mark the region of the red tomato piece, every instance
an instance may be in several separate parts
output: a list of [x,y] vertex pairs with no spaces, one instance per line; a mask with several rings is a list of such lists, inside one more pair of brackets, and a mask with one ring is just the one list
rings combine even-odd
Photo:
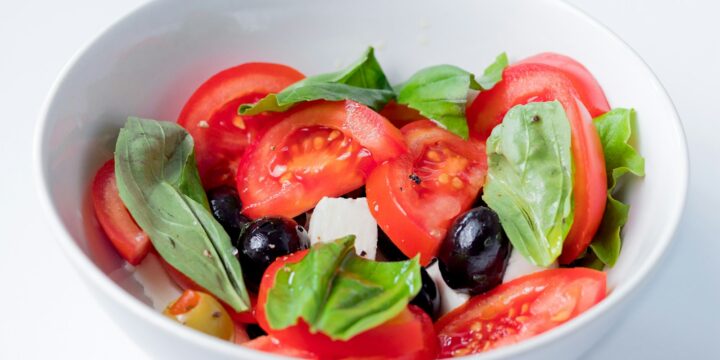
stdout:
[[377,327],[357,335],[346,341],[333,340],[322,333],[311,333],[307,324],[300,319],[296,325],[280,330],[270,328],[265,315],[264,305],[267,301],[268,292],[274,284],[276,273],[287,264],[299,261],[307,254],[307,249],[276,260],[264,273],[259,292],[257,312],[258,324],[271,336],[276,339],[282,344],[292,348],[301,349],[317,355],[320,359],[373,358],[434,359],[439,347],[438,341],[432,326],[432,320],[420,309],[414,306],[410,306],[396,317]]
[[405,126],[402,130],[408,144],[410,152],[377,167],[370,176],[366,185],[366,190],[369,207],[378,224],[400,250],[409,257],[421,254],[421,264],[427,264],[434,256],[452,221],[471,206],[484,182],[487,166],[484,143],[464,141],[459,137],[437,126],[428,120],[421,120]]
[[[172,280],[184,290],[192,290],[210,293],[191,279],[168,263],[161,257],[158,254],[158,257],[162,266]],[[217,299],[223,306],[235,323],[250,324],[258,323],[255,317],[255,310],[257,299],[257,297],[250,293],[250,297],[252,310],[240,312],[235,311],[232,307],[228,305],[221,300]]]
[[399,104],[393,100],[383,107],[383,108],[379,113],[386,118],[394,125],[399,128],[400,128],[412,122],[420,120],[427,119],[423,116],[416,110],[408,107],[408,106]]
[[521,61],[517,64],[529,63],[544,64],[553,67],[563,72],[572,83],[579,95],[579,99],[585,106],[593,118],[610,111],[610,106],[605,96],[604,92],[595,78],[584,66],[575,60],[567,56],[555,53],[547,52],[535,55]]
[[239,116],[236,111],[241,104],[255,102],[269,93],[276,93],[305,77],[294,69],[283,65],[266,63],[247,63],[219,72],[203,83],[192,95],[185,105],[177,121],[191,134],[195,142],[196,158],[201,178],[206,189],[222,185],[234,185],[238,163],[248,145],[256,141],[273,125],[281,120],[284,114],[274,113],[262,114],[254,116]]
[[589,245],[602,219],[605,207],[607,186],[603,153],[598,134],[592,122],[591,116],[580,101],[580,97],[573,84],[564,73],[551,66],[533,63],[512,65],[503,72],[503,80],[490,90],[480,93],[468,110],[468,115],[471,137],[484,142],[494,127],[500,123],[509,109],[516,105],[536,102],[557,100],[563,105],[571,127],[572,140],[571,145],[574,170],[573,196],[575,204],[574,222],[565,240],[563,251],[559,259],[562,264],[570,263],[578,257]]
[[271,336],[262,336],[247,342],[242,343],[242,345],[256,350],[295,358],[308,359],[319,359],[316,355],[306,351],[290,347],[284,344],[281,344],[279,340]]
[[151,241],[145,232],[137,225],[121,200],[117,186],[115,175],[114,161],[112,158],[100,168],[94,178],[91,191],[92,202],[96,216],[101,226],[115,248],[122,257],[132,265],[136,265],[140,263],[151,249]]
[[559,326],[585,311],[606,297],[606,275],[602,272],[585,268],[562,268],[542,271],[522,277],[501,285],[487,293],[473,297],[468,302],[442,317],[435,325],[441,344],[440,358],[461,356],[484,351],[516,343]]
[[364,106],[353,101],[331,102],[319,101],[299,106],[291,111],[283,121],[271,128],[261,140],[247,150],[238,173],[237,184],[240,197],[244,206],[243,213],[251,218],[272,215],[292,218],[312,208],[323,196],[340,196],[362,186],[368,175],[377,164],[406,152],[401,132],[379,114]]

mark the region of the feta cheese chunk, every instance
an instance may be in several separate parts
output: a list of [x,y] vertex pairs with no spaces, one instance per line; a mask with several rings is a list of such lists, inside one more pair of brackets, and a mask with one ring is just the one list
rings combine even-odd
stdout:
[[557,268],[558,266],[557,262],[555,262],[546,268],[537,266],[529,262],[520,252],[515,249],[513,249],[511,253],[503,279],[503,283],[510,281],[519,277],[547,269]]
[[376,255],[378,234],[377,229],[377,224],[369,209],[366,198],[349,199],[345,198],[335,198],[323,197],[314,209],[309,224],[309,234],[311,245],[323,242],[329,242],[348,235],[356,235],[355,246],[357,254],[373,261]]
[[440,314],[443,315],[449,312],[468,301],[470,297],[468,294],[457,292],[448,286],[442,277],[438,265],[438,261],[435,261],[432,265],[426,268],[427,273],[433,280],[440,295],[441,305],[440,310]]

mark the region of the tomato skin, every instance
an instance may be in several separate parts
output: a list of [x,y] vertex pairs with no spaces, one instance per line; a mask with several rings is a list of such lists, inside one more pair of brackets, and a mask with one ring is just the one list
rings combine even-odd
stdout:
[[[378,224],[394,243],[406,256],[411,257],[420,254],[420,262],[425,265],[433,258],[453,219],[471,206],[484,182],[487,166],[484,143],[466,141],[426,120],[420,120],[401,128],[409,147],[410,152],[378,166],[369,177],[366,186],[367,199],[370,210]],[[447,150],[449,155],[442,155]]]
[[400,155],[407,151],[401,132],[380,115],[368,108],[352,101],[332,102],[319,101],[297,106],[288,113],[285,119],[270,129],[262,139],[247,150],[238,173],[237,182],[238,192],[244,206],[243,214],[252,218],[267,216],[283,216],[292,218],[312,208],[323,196],[339,196],[361,187],[368,175],[377,164]]
[[399,128],[418,120],[428,120],[416,110],[405,105],[399,104],[393,100],[384,106],[380,112],[380,114],[389,120],[394,125]]
[[295,358],[308,359],[319,359],[316,355],[306,351],[290,347],[271,336],[262,336],[249,341],[241,343],[244,346],[261,351]]
[[585,106],[593,118],[610,111],[610,106],[605,96],[604,92],[595,78],[581,63],[567,56],[550,52],[546,52],[532,56],[521,61],[517,64],[533,63],[551,66],[563,72],[572,83],[579,95],[579,99]]
[[[163,268],[174,282],[184,290],[191,290],[210,293],[191,279],[176,269],[162,258],[159,254],[158,257]],[[252,309],[247,311],[239,312],[235,311],[232,307],[228,305],[221,300],[217,299],[222,305],[228,313],[235,323],[250,324],[256,324],[255,311],[257,297],[250,294],[251,305]]]
[[571,146],[574,170],[573,195],[575,211],[573,225],[565,240],[563,251],[559,258],[560,264],[568,264],[577,258],[589,245],[602,219],[605,207],[607,186],[603,152],[599,137],[588,112],[580,101],[580,97],[573,84],[563,72],[549,65],[534,63],[522,63],[507,67],[503,74],[503,80],[490,90],[480,93],[468,110],[468,115],[471,137],[479,141],[485,141],[494,127],[500,123],[509,109],[516,105],[534,102],[557,100],[562,104],[570,123],[572,139]]
[[149,238],[135,222],[123,203],[118,190],[115,175],[114,160],[110,159],[100,168],[94,177],[91,190],[91,197],[96,217],[101,226],[115,248],[122,257],[132,265],[138,265],[149,252],[152,246]]
[[440,357],[460,356],[484,351],[516,343],[559,326],[580,314],[606,297],[606,275],[602,272],[586,268],[561,268],[542,271],[521,277],[500,286],[487,293],[473,297],[466,303],[441,318],[435,325],[442,346]]
[[204,82],[191,96],[180,113],[178,121],[192,136],[195,142],[196,157],[201,178],[206,188],[213,188],[222,185],[234,185],[236,169],[246,147],[257,140],[273,125],[280,121],[284,115],[279,113],[264,114],[253,116],[237,116],[238,105],[255,102],[269,93],[278,93],[286,87],[304,78],[303,74],[285,65],[266,63],[246,63],[219,72]]
[[311,333],[307,324],[300,318],[298,324],[281,330],[275,330],[269,327],[265,313],[264,305],[267,301],[268,292],[274,284],[276,273],[287,264],[299,261],[307,254],[308,250],[303,250],[282,258],[277,259],[266,271],[260,286],[257,311],[258,324],[271,336],[284,345],[316,354],[320,359],[328,359],[351,358],[355,359],[368,358],[434,359],[439,349],[439,345],[432,326],[432,320],[419,308],[412,306],[384,324],[355,336],[347,341],[336,341],[321,333]]

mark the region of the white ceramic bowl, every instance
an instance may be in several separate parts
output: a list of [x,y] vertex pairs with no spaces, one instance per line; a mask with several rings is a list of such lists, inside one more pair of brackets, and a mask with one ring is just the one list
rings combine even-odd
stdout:
[[618,322],[669,244],[684,205],[688,173],[688,164],[683,131],[671,101],[654,75],[635,53],[608,30],[574,8],[558,1],[380,1],[264,1],[210,1],[159,1],[143,6],[110,27],[77,55],[64,70],[49,95],[36,134],[36,170],[41,199],[63,249],[107,310],[145,350],[161,358],[224,358],[271,357],[181,327],[153,311],[139,286],[102,234],[94,218],[88,198],[89,183],[98,166],[111,157],[115,139],[128,114],[175,121],[183,103],[204,79],[224,68],[247,61],[268,61],[288,64],[310,74],[331,70],[349,62],[369,44],[375,46],[380,60],[391,79],[399,82],[421,67],[445,62],[478,72],[503,50],[514,60],[547,50],[568,54],[586,65],[597,77],[613,106],[635,107],[638,113],[639,151],[646,157],[647,178],[630,183],[625,199],[632,205],[630,220],[624,231],[625,245],[618,263],[608,274],[610,293],[606,300],[565,325],[517,345],[479,355],[484,359],[512,358],[576,358]]

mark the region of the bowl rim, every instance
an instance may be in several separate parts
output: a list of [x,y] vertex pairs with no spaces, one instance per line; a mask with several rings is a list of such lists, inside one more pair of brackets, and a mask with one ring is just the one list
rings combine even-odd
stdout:
[[[150,0],[131,9],[104,28],[77,50],[65,64],[55,79],[42,105],[35,129],[33,143],[33,172],[36,190],[42,209],[56,239],[65,254],[78,272],[102,291],[115,303],[166,332],[202,347],[206,347],[228,356],[263,356],[267,358],[285,358],[274,354],[259,351],[227,342],[175,324],[127,292],[108,278],[90,259],[75,242],[63,223],[58,213],[54,210],[46,177],[43,154],[43,146],[50,107],[62,83],[81,57],[114,29],[134,16],[161,2]],[[633,48],[605,25],[576,6],[563,0],[543,0],[547,5],[563,7],[625,47],[642,64],[650,79],[672,111],[669,115],[680,145],[678,157],[682,167],[678,169],[680,184],[678,191],[679,204],[661,230],[660,243],[647,255],[648,259],[605,299],[577,317],[560,326],[514,345],[468,356],[463,358],[501,359],[521,355],[545,344],[550,344],[589,324],[602,314],[628,300],[650,276],[672,242],[686,205],[689,176],[689,157],[686,137],[678,112],[667,91],[651,68]]]

